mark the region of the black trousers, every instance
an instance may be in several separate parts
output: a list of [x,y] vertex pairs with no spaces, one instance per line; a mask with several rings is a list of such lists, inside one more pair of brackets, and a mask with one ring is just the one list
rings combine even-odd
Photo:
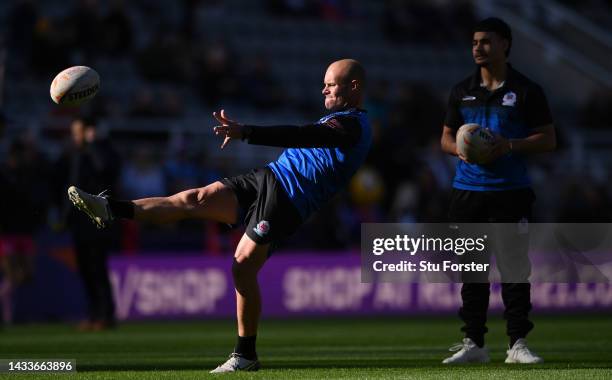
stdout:
[[[470,191],[453,189],[449,213],[450,222],[463,223],[517,223],[531,220],[532,205],[536,197],[530,188],[523,189],[504,191]],[[504,260],[503,252],[499,252],[496,257],[502,277],[502,297],[505,308],[504,318],[507,322],[507,335],[513,339],[524,338],[533,328],[533,323],[527,318],[532,307],[530,299],[530,285],[527,281],[530,273],[530,265],[528,255],[528,237],[517,238],[511,245],[513,247],[512,254],[505,259],[520,264],[512,266],[512,274],[504,273],[504,266],[499,264]],[[464,281],[461,291],[462,305],[458,314],[465,324],[461,329],[467,337],[477,342],[484,340],[484,335],[488,330],[486,326],[490,292],[490,286],[487,275],[475,281]],[[521,278],[521,282],[505,282],[504,277],[514,279]],[[520,268],[522,273],[516,274],[516,268]]]
[[115,308],[109,276],[107,262],[108,250],[106,242],[100,239],[82,239],[78,236],[74,234],[74,246],[76,254],[78,268],[83,282],[88,304],[88,317],[90,321],[103,322],[114,324],[115,320]]

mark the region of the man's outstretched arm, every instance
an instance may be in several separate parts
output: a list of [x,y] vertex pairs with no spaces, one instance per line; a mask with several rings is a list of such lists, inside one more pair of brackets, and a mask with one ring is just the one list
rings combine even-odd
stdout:
[[333,118],[322,124],[311,124],[300,126],[272,126],[268,127],[245,125],[238,123],[227,118],[223,110],[219,113],[212,114],[224,125],[214,128],[216,135],[226,135],[222,148],[232,139],[238,139],[247,140],[249,144],[283,147],[302,147],[306,148],[315,147],[349,147],[355,145],[361,137],[361,125],[356,118],[349,116],[342,116]]

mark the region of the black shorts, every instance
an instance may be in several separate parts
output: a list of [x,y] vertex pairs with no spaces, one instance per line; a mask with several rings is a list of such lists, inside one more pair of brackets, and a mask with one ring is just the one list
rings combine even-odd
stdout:
[[526,188],[502,191],[472,191],[453,188],[452,190],[450,206],[448,217],[450,222],[469,223],[514,223],[524,219],[531,222],[532,216],[532,209],[535,198],[535,194],[531,188]]
[[241,210],[241,214],[245,214],[244,221],[247,236],[258,244],[267,244],[287,237],[294,233],[303,222],[301,216],[276,178],[273,172],[268,167],[261,169],[256,169],[246,174],[224,179],[220,181],[232,189],[236,194]]
[[[462,190],[454,188],[452,192],[449,213],[449,221],[465,225],[460,227],[467,237],[483,233],[480,225],[477,230],[472,230],[471,223],[485,224],[490,223],[521,224],[528,225],[532,218],[532,207],[535,200],[535,195],[532,189],[528,188],[500,191],[476,191]],[[502,283],[528,283],[531,272],[531,264],[529,258],[529,237],[528,229],[524,232],[513,232],[502,228],[497,231],[489,229],[488,234],[495,236],[493,250],[487,250],[475,257],[471,255],[462,255],[459,262],[468,264],[472,262],[484,264],[490,263],[490,254],[495,254],[497,268],[501,275]],[[488,271],[484,272],[461,272],[461,278],[464,283],[485,283],[489,281]]]

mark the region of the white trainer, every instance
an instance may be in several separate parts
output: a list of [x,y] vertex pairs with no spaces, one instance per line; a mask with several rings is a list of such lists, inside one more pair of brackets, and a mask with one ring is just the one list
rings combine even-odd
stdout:
[[70,186],[67,192],[70,200],[76,208],[88,215],[90,218],[98,228],[104,228],[107,223],[112,220],[112,216],[109,207],[107,199],[103,196],[104,192],[98,195],[90,194],[74,186]]
[[527,343],[525,339],[521,338],[516,341],[512,347],[507,350],[507,357],[504,363],[510,363],[533,364],[542,363],[543,359],[533,352],[527,347]]
[[260,362],[257,360],[249,360],[243,357],[236,353],[232,353],[227,361],[220,365],[209,373],[224,373],[240,371],[256,371],[260,369]]
[[488,363],[490,360],[488,350],[484,347],[480,348],[469,338],[464,338],[462,342],[449,348],[450,352],[457,351],[453,355],[447,358],[442,361],[443,364],[451,364],[474,363]]

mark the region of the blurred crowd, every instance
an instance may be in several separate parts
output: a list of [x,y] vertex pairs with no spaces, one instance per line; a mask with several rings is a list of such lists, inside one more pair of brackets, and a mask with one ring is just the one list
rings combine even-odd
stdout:
[[[135,70],[140,85],[129,94],[129,101],[124,103],[119,95],[113,99],[102,97],[98,99],[93,111],[97,117],[179,117],[183,115],[185,99],[178,86],[185,85],[198,95],[201,105],[216,106],[220,101],[230,99],[234,102],[245,103],[264,109],[284,105],[292,101],[283,92],[283,88],[271,69],[268,58],[263,56],[241,57],[224,41],[212,40],[195,34],[194,18],[198,7],[215,7],[215,1],[184,0],[180,2],[180,18],[169,21],[163,5],[158,2],[135,1],[129,3],[119,0],[104,4],[95,0],[81,0],[72,2],[72,9],[61,16],[51,17],[40,13],[38,2],[29,0],[16,0],[7,15],[6,37],[10,53],[6,69],[13,78],[47,80],[51,73],[56,73],[76,62],[97,62],[108,59],[118,66],[125,63]],[[134,19],[147,19],[145,26],[138,27]]]
[[[7,155],[0,160],[0,169],[2,210],[0,224],[3,236],[31,239],[43,231],[72,233],[74,241],[102,238],[110,249],[127,253],[154,251],[185,251],[224,255],[231,254],[235,242],[240,238],[242,230],[214,223],[195,220],[168,226],[142,225],[126,221],[119,223],[105,235],[101,235],[85,217],[75,212],[65,194],[69,184],[77,184],[85,190],[96,193],[105,191],[119,198],[130,199],[171,194],[185,189],[202,186],[228,175],[228,170],[209,161],[205,154],[193,150],[191,145],[166,146],[145,141],[132,145],[128,151],[117,149],[112,140],[97,133],[95,120],[86,118],[72,120],[60,154],[53,158],[43,153],[36,138],[27,134],[16,137],[9,142]],[[361,222],[445,222],[455,159],[442,153],[439,147],[439,128],[444,112],[440,102],[413,99],[407,90],[405,102],[398,105],[403,111],[414,115],[411,129],[397,120],[387,120],[385,115],[395,115],[383,110],[390,106],[381,99],[371,98],[367,107],[371,112],[371,120],[376,132],[375,142],[365,166],[358,172],[346,190],[310,220],[298,234],[281,245],[287,249],[358,249]],[[612,210],[607,175],[599,179],[563,175],[554,183],[558,190],[553,194],[540,191],[543,221],[609,221]],[[550,164],[555,160],[552,156],[533,163],[536,187],[562,173],[562,169]],[[438,119],[427,120],[433,113]],[[428,125],[429,132],[419,130]]]
[[570,8],[578,12],[582,15],[587,17],[602,27],[608,27],[612,22],[612,17],[609,12],[602,12],[602,9],[610,8],[612,5],[609,0],[556,0],[561,4]]
[[[392,0],[386,2],[384,17],[382,25],[386,38],[396,43],[408,42],[422,44],[432,44],[441,45],[454,43],[458,40],[466,40],[470,38],[471,30],[477,20],[471,1],[451,1],[444,4],[430,1],[412,1]],[[432,20],[436,20],[434,27],[432,24]]]
[[[118,197],[129,199],[175,193],[186,188],[201,186],[236,172],[230,163],[213,162],[198,146],[196,136],[184,136],[180,142],[145,134],[125,141],[96,131],[95,125],[103,119],[181,119],[188,111],[188,103],[195,102],[197,107],[215,107],[228,101],[268,112],[288,109],[311,121],[321,116],[320,98],[305,99],[292,97],[270,57],[263,55],[245,57],[234,45],[199,34],[195,18],[200,8],[215,9],[221,1],[207,0],[181,0],[176,14],[168,15],[162,1],[81,0],[70,2],[69,11],[56,15],[45,14],[36,0],[14,0],[8,8],[4,37],[9,53],[6,70],[12,81],[49,81],[49,77],[76,62],[95,62],[107,60],[118,67],[126,66],[138,78],[135,90],[126,95],[105,93],[96,98],[84,115],[54,108],[52,112],[66,112],[58,127],[57,149],[48,149],[49,140],[26,132],[5,139],[6,150],[0,160],[3,185],[2,230],[5,235],[34,236],[41,231],[67,231],[82,223],[71,221],[71,208],[64,193],[68,184],[76,183],[91,193],[107,190]],[[372,80],[366,105],[375,132],[375,143],[367,162],[346,191],[317,215],[298,234],[284,244],[289,249],[354,249],[359,245],[360,222],[432,222],[445,220],[455,161],[439,150],[439,138],[446,106],[445,95],[424,82],[389,83],[383,80]],[[468,38],[475,16],[471,2],[385,1],[380,27],[381,36],[393,44],[426,44],[436,46]],[[533,164],[536,187],[542,185],[541,202],[546,220],[585,220],[594,215],[603,218],[611,214],[607,175],[559,176],[565,170],[554,164],[555,158],[544,158]],[[197,251],[228,255],[241,231],[206,222],[191,221],[175,226],[143,226],[124,222],[106,239],[113,249],[124,252],[151,251]],[[338,24],[357,16],[350,0],[265,0],[263,9],[272,17],[314,18]],[[583,124],[597,130],[611,118],[612,93],[595,94],[576,110]],[[80,132],[79,123],[93,127]],[[549,180],[557,175],[553,186]]]

